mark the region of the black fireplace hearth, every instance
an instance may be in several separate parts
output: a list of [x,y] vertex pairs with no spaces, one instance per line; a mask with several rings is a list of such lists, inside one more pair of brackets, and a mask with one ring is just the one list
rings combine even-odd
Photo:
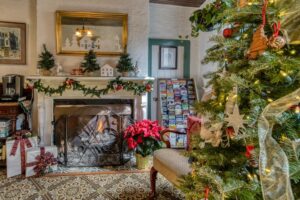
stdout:
[[123,165],[127,160],[123,158],[128,154],[123,139],[123,131],[130,123],[133,116],[133,100],[123,100],[93,99],[87,100],[78,99],[74,100],[55,100],[54,109],[54,142],[59,148],[59,162],[69,167],[89,166]]

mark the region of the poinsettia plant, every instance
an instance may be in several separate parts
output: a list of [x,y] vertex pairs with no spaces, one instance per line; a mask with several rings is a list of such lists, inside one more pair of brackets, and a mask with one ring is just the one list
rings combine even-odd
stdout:
[[158,123],[157,121],[145,120],[144,120],[136,122],[128,127],[127,128],[124,133],[124,138],[127,142],[128,148],[129,150],[133,150],[136,149],[136,153],[137,153],[145,157],[152,154],[155,150],[160,149],[162,145],[160,134],[160,132],[162,128]]

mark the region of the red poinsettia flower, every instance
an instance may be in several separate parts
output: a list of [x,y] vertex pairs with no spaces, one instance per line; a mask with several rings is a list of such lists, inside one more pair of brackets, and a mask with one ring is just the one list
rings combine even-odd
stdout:
[[124,136],[125,140],[127,140],[128,149],[132,150],[139,146],[141,148],[138,148],[139,153],[143,156],[147,156],[148,155],[161,146],[160,139],[160,132],[162,128],[158,123],[157,121],[145,120],[141,120],[143,121],[139,121],[128,127],[126,129],[124,132]]

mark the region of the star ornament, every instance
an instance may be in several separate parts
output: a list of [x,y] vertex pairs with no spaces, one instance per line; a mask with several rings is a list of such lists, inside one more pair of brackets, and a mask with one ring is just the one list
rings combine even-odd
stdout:
[[233,110],[232,114],[227,114],[227,116],[229,117],[225,118],[225,122],[228,122],[227,127],[231,127],[233,128],[235,133],[238,134],[240,130],[241,129],[245,129],[244,125],[242,125],[246,123],[244,119],[243,120],[244,115],[242,115],[239,113],[239,109],[237,104],[235,104]]

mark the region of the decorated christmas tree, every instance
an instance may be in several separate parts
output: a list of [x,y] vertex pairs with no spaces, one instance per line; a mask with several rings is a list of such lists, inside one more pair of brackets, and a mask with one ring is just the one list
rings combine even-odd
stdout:
[[134,66],[132,62],[132,59],[131,59],[129,54],[125,53],[123,54],[122,54],[116,67],[118,72],[127,72],[132,71],[134,70]]
[[100,67],[98,63],[97,64],[97,60],[96,53],[92,50],[89,51],[89,52],[85,54],[84,60],[81,64],[81,67],[84,68],[84,72],[92,72],[100,69]]
[[38,62],[39,68],[49,70],[54,67],[55,63],[55,61],[52,53],[50,53],[46,47],[45,43],[44,45],[43,43],[43,51],[39,56],[40,60]]
[[[285,166],[277,166],[274,161],[269,169],[262,164],[267,160],[276,161],[276,159],[265,154],[266,150],[262,139],[273,141],[271,137],[261,139],[262,128],[260,119],[265,108],[285,96],[299,88],[300,72],[300,59],[292,53],[284,30],[281,26],[281,21],[284,17],[282,5],[274,1],[260,0],[256,1],[242,0],[218,0],[203,9],[210,9],[214,6],[220,8],[220,12],[215,13],[210,23],[201,19],[201,10],[196,11],[190,19],[193,27],[193,35],[197,36],[200,30],[209,30],[218,27],[223,34],[216,35],[211,38],[212,46],[208,50],[202,64],[214,63],[218,66],[217,70],[206,75],[209,79],[208,86],[211,90],[202,101],[197,104],[197,109],[202,117],[203,123],[201,129],[200,136],[193,138],[193,149],[189,154],[192,161],[192,173],[184,178],[181,187],[187,199],[237,199],[241,200],[272,199],[287,199],[300,198],[299,193],[300,172],[299,153],[294,147],[299,143],[300,134],[299,119],[299,106],[297,105],[279,115],[270,115],[268,119],[275,122],[275,128],[268,131],[273,133],[288,160],[286,182],[280,179],[278,175]],[[271,177],[279,179],[269,187],[265,187],[264,181]],[[210,27],[205,27],[206,23]]]

